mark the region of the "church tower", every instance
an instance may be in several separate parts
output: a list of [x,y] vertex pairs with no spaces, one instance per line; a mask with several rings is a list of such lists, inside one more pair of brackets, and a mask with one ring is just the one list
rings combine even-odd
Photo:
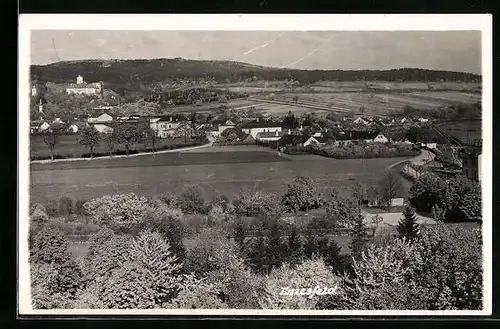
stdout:
[[40,97],[39,108],[39,113],[43,114],[43,109],[42,100]]
[[83,78],[83,77],[79,75],[77,78],[77,82],[75,83],[79,84],[83,84],[84,83]]

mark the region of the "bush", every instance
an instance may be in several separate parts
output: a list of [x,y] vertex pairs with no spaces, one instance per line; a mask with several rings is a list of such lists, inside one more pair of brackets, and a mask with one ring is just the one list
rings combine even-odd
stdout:
[[345,159],[368,158],[399,157],[413,156],[418,155],[420,151],[414,148],[410,145],[405,145],[373,143],[364,143],[360,144],[352,144],[343,146],[329,145],[321,146],[323,145],[314,144],[310,145],[305,148],[306,151],[317,155],[334,158]]
[[88,201],[86,200],[77,200],[75,204],[75,206],[74,213],[78,215],[87,215],[87,213],[85,209],[84,204]]
[[238,255],[238,247],[234,241],[230,240],[222,230],[210,228],[203,228],[201,232],[193,237],[187,249],[185,264],[185,268],[188,273],[192,272],[199,276],[204,276],[209,272],[219,270],[225,267],[230,260]]
[[236,213],[247,216],[253,216],[276,217],[282,214],[283,210],[281,206],[279,197],[275,194],[256,190],[251,190],[247,188],[243,188],[239,193],[235,206]]
[[65,216],[71,214],[73,206],[73,199],[66,197],[61,197],[59,200],[59,215]]
[[127,233],[132,233],[137,231],[144,221],[144,217],[151,209],[151,203],[144,197],[140,197],[133,193],[127,194],[119,194],[93,199],[83,205],[88,213],[93,223],[100,226],[107,225],[116,230]]
[[54,217],[58,215],[59,213],[59,207],[58,202],[56,199],[52,199],[48,201],[47,202],[45,205],[46,212],[49,217]]
[[321,198],[321,194],[318,192],[311,179],[303,176],[299,176],[293,180],[292,184],[288,185],[287,193],[282,197],[281,202],[288,210],[295,212],[299,211],[303,211],[320,208],[322,202]]
[[209,210],[203,195],[203,191],[197,186],[192,186],[194,187],[190,187],[183,192],[179,199],[180,206],[183,212],[187,214],[199,213],[200,214],[207,214]]

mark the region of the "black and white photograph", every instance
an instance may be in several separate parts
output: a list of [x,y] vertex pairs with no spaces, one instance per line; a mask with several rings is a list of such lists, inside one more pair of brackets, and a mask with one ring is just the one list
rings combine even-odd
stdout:
[[203,15],[65,15],[20,15],[18,140],[19,150],[19,314],[311,315],[487,315],[491,313],[492,167],[492,66],[491,16],[471,15]]

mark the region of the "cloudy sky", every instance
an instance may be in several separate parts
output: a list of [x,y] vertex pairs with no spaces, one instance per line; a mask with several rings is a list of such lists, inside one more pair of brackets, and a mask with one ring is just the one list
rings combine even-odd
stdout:
[[231,60],[266,66],[305,69],[342,69],[347,70],[370,69],[389,69],[407,67],[481,73],[481,35],[479,31],[440,31],[436,32],[420,31],[379,31],[375,32],[331,31],[327,32],[287,31],[113,31],[74,31],[64,30],[42,31],[32,31],[31,40],[31,54],[32,64],[46,64],[64,60],[99,59],[141,59],[182,57],[191,59],[212,60]]

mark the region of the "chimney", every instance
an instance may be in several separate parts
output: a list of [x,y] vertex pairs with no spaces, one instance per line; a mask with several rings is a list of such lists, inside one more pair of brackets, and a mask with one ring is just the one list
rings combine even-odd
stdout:
[[170,123],[172,120],[172,116],[170,116]]
[[276,130],[275,133],[276,136],[278,136],[278,130]]
[[290,136],[291,132],[291,129],[288,129],[288,133]]

